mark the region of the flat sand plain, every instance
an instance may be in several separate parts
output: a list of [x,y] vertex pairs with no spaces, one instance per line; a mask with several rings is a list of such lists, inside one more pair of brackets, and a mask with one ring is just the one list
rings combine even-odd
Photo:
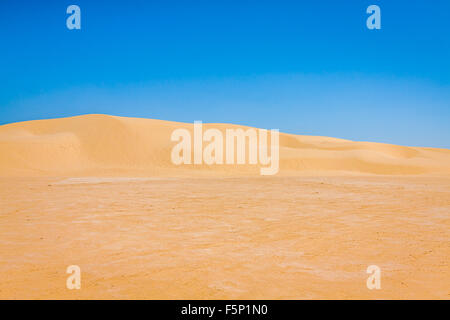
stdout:
[[[296,177],[162,178],[4,177],[0,180],[0,299],[230,299],[322,299],[326,298],[361,299],[450,299],[450,178],[438,177],[369,175],[353,176]],[[66,285],[68,265],[79,265],[82,273],[82,290],[67,290]],[[373,264],[381,267],[381,290],[368,290],[366,286],[366,267]]]

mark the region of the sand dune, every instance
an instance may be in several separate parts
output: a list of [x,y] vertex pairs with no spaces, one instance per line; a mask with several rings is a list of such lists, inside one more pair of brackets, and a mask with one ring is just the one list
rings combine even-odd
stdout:
[[[181,127],[192,130],[194,125],[156,120],[124,118],[100,115],[90,115],[71,118],[25,122],[0,126],[0,298],[11,299],[333,299],[448,299],[450,295],[449,239],[450,235],[450,150],[396,146],[378,143],[356,142],[332,138],[280,134],[280,170],[277,176],[259,176],[259,166],[243,165],[172,165],[170,153],[175,144],[170,138],[172,131]],[[68,291],[66,268],[75,264],[82,269],[82,289]],[[382,269],[381,290],[369,290],[366,285],[367,267],[374,264]],[[203,127],[224,129],[237,126],[209,123]]]
[[[68,118],[22,122],[0,126],[0,175],[5,176],[151,176],[229,175],[258,174],[258,167],[253,165],[223,165],[219,166],[195,165],[176,166],[171,162],[170,153],[175,143],[170,140],[171,133],[178,128],[192,129],[192,124],[146,119],[130,118],[102,115],[85,115]],[[281,133],[280,138],[280,175],[325,174],[450,174],[450,150],[440,149],[398,146],[378,143],[360,142],[325,137],[303,136]],[[221,124],[204,124],[204,129],[215,128],[223,130],[240,126]]]

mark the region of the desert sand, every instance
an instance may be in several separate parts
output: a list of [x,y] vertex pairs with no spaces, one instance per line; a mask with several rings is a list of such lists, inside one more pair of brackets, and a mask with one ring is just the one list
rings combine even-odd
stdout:
[[[193,124],[100,115],[88,115],[69,118],[23,122],[0,126],[0,299],[279,299],[450,299],[450,150],[399,146],[322,137],[280,134],[280,172],[274,176],[259,176],[259,167],[250,165],[176,166],[171,163],[170,152],[174,144],[170,139],[172,130],[182,127],[191,130]],[[68,291],[66,267],[77,264],[82,270],[82,289]],[[366,286],[366,267],[377,264],[381,270],[381,290],[369,290]],[[204,124],[205,128],[224,128],[239,127],[224,124]]]

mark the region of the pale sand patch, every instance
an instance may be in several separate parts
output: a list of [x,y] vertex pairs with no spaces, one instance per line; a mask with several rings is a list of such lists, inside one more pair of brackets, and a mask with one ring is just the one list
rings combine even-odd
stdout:
[[75,178],[67,178],[63,180],[52,183],[55,185],[80,184],[88,184],[111,183],[121,183],[138,182],[152,181],[163,180],[174,180],[169,178],[163,178],[153,177],[149,178],[131,177],[109,177],[111,178],[103,177],[79,177]]

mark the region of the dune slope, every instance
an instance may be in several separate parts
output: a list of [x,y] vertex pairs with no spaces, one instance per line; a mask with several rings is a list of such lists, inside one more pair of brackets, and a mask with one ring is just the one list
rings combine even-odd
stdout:
[[[177,143],[171,141],[170,136],[175,129],[182,128],[192,130],[192,124],[146,119],[130,118],[102,115],[86,115],[67,118],[21,122],[0,126],[0,176],[155,176],[226,175],[259,174],[260,165],[223,165],[219,166],[197,165],[185,165],[177,166],[172,164],[170,154],[173,147]],[[429,148],[406,147],[377,143],[359,142],[323,137],[301,136],[280,133],[280,168],[279,175],[364,174],[450,174],[450,150]],[[241,126],[220,124],[204,124],[204,129],[217,128],[223,131],[227,128],[237,128]]]

